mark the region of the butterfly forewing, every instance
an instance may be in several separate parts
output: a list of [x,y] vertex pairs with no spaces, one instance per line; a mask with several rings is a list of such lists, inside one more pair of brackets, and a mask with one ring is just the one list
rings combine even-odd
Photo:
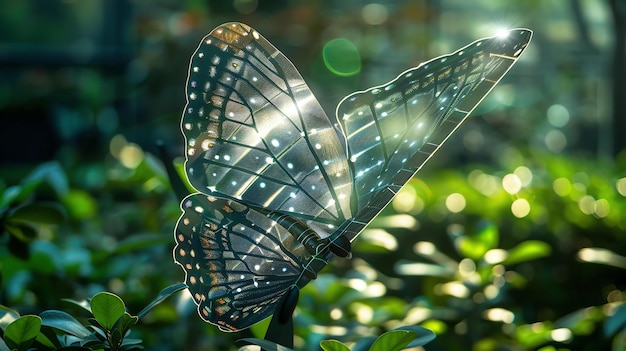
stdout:
[[217,28],[205,37],[192,57],[187,85],[187,103],[182,122],[182,128],[187,144],[186,170],[191,183],[198,191],[239,200],[249,205],[290,214],[315,224],[320,223],[338,225],[352,216],[349,197],[352,186],[343,137],[335,129],[297,70],[287,58],[254,30],[242,23],[228,23]]
[[352,240],[394,196],[419,169],[499,81],[519,57],[531,38],[531,32],[523,29],[510,30],[506,35],[479,40],[449,55],[442,56],[407,71],[389,83],[350,95],[338,105],[337,116],[347,140],[350,164],[354,178],[353,200],[358,202],[357,214],[350,225],[344,227],[342,235],[346,235]]

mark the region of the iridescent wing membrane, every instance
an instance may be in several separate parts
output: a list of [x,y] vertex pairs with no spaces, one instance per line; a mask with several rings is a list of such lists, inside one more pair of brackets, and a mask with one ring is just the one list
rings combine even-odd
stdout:
[[271,315],[286,291],[304,286],[340,250],[334,250],[338,242],[352,241],[420,168],[504,75],[529,43],[532,32],[524,29],[511,30],[504,36],[479,40],[454,53],[437,58],[405,72],[389,83],[349,95],[337,106],[337,119],[329,119],[292,63],[255,30],[242,23],[228,23],[218,27],[205,37],[192,57],[187,84],[187,101],[181,125],[186,141],[186,170],[188,178],[198,193],[188,196],[181,204],[183,212],[175,231],[175,259],[186,272],[185,280],[203,319],[229,332],[243,329]]

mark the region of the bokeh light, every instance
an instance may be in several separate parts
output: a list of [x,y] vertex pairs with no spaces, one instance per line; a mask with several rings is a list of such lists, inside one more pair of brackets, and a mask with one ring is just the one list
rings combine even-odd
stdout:
[[373,25],[378,25],[382,24],[386,22],[388,17],[388,13],[387,9],[384,5],[377,3],[372,3],[364,6],[362,10],[362,17],[364,21],[368,24]]
[[616,188],[619,194],[623,196],[626,196],[626,177],[622,178],[621,178],[616,181]]
[[518,218],[522,218],[527,216],[529,214],[531,209],[530,204],[526,199],[517,199],[512,203],[511,207],[511,211],[514,216]]
[[327,69],[336,75],[344,77],[356,75],[361,69],[361,60],[359,52],[356,46],[349,40],[345,38],[337,38],[326,43],[323,48],[322,54],[324,63]]
[[518,176],[515,174],[511,173],[504,176],[502,180],[502,185],[505,191],[510,194],[517,194],[522,188],[522,183]]
[[565,126],[569,122],[570,116],[569,112],[564,105],[556,104],[549,107],[547,111],[547,118],[550,124],[555,127],[559,128]]
[[567,145],[567,138],[564,133],[559,130],[554,129],[551,130],[545,135],[544,140],[546,147],[551,151],[557,153],[562,151]]
[[253,12],[257,9],[258,4],[258,0],[234,0],[233,5],[236,11],[240,13],[241,14],[249,14]]
[[553,182],[553,189],[556,194],[562,197],[568,196],[570,193],[572,189],[572,185],[568,179],[566,178],[560,177],[562,178],[555,179]]
[[465,207],[466,206],[466,202],[465,198],[462,194],[458,193],[454,193],[449,195],[446,199],[445,203],[446,207],[450,212],[455,213],[461,212]]
[[528,186],[531,184],[533,177],[532,171],[527,167],[523,166],[520,166],[515,169],[513,173],[518,177],[521,182],[522,186]]

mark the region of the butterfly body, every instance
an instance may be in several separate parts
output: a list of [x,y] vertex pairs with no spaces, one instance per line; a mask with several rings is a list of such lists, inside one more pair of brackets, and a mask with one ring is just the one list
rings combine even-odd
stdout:
[[530,41],[531,31],[521,29],[509,31],[507,39],[488,38],[477,41],[452,54],[437,58],[401,74],[389,83],[349,95],[338,104],[335,120],[328,117],[292,63],[255,30],[242,23],[228,23],[218,27],[205,37],[192,57],[187,84],[187,105],[180,125],[187,143],[186,168],[188,179],[198,192],[187,197],[181,204],[183,212],[175,231],[175,259],[186,272],[186,282],[203,319],[229,331],[243,329],[271,315],[282,298],[293,302],[293,291],[306,285],[336,255],[349,257],[350,243],[412,177],[511,67]]

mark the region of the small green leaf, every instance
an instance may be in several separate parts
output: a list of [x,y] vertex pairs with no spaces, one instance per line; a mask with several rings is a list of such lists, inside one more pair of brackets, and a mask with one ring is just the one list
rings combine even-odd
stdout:
[[128,312],[125,312],[116,322],[112,329],[120,331],[121,335],[125,335],[126,333],[130,328],[132,326],[136,324],[138,320],[138,317],[130,315]]
[[497,226],[493,222],[489,221],[481,221],[478,225],[477,232],[475,238],[476,241],[480,243],[486,248],[485,252],[489,250],[497,247],[499,239],[499,234]]
[[320,342],[320,347],[325,351],[350,351],[349,347],[337,340],[324,340]]
[[187,286],[182,283],[178,284],[172,285],[162,290],[152,302],[136,315],[139,319],[143,318],[146,314],[150,312],[154,307],[173,294],[185,289]]
[[59,162],[53,161],[51,162],[43,163],[33,170],[25,179],[25,180],[21,183],[27,187],[31,184],[39,184],[44,181],[50,185],[58,197],[63,197],[69,189],[68,181],[66,175]]
[[529,240],[520,243],[515,247],[510,250],[507,258],[503,262],[504,265],[511,265],[520,263],[543,257],[549,256],[551,252],[551,247],[546,243],[542,241],[534,240]]
[[423,327],[416,325],[411,326],[405,326],[393,329],[398,330],[409,331],[415,333],[415,337],[413,341],[412,340],[406,348],[412,348],[422,346],[435,339],[436,335],[430,330]]
[[5,189],[0,197],[0,209],[2,209],[6,210],[6,208],[20,197],[22,191],[22,187],[18,185],[14,186],[12,186]]
[[82,308],[88,312],[91,312],[90,304],[89,302],[85,300],[78,301],[71,299],[65,298],[61,299],[61,300],[75,305]]
[[5,229],[14,237],[25,243],[27,243],[33,240],[37,237],[37,231],[30,223],[12,222],[8,220],[5,224]]
[[6,327],[4,338],[10,349],[27,350],[35,340],[40,331],[41,325],[41,318],[33,315],[27,315],[19,318]]
[[65,219],[65,215],[62,207],[55,203],[34,203],[25,205],[18,208],[10,214],[7,220],[12,222],[33,223],[49,225],[59,225],[64,223]]
[[125,306],[123,301],[117,295],[107,292],[103,292],[95,295],[91,300],[91,311],[98,322],[106,331],[110,331],[116,322],[125,312]]
[[62,311],[56,310],[48,310],[41,313],[40,316],[42,320],[42,325],[48,327],[54,328],[63,331],[67,333],[78,337],[82,339],[86,337],[92,333],[81,324],[73,317],[67,313]]
[[123,335],[121,331],[117,329],[115,329],[111,331],[110,340],[111,347],[113,350],[117,350],[121,344],[123,339]]
[[89,218],[95,215],[97,211],[97,203],[90,194],[85,191],[81,190],[71,190],[62,198],[62,202],[67,209],[69,214],[71,218],[78,219],[84,219]]
[[144,348],[140,346],[143,342],[144,341],[140,339],[128,338],[124,338],[124,339],[120,348],[120,350],[135,350],[142,349]]
[[405,349],[416,337],[416,333],[411,331],[399,330],[394,330],[385,333],[376,339],[376,340],[370,349],[370,351],[397,351]]

